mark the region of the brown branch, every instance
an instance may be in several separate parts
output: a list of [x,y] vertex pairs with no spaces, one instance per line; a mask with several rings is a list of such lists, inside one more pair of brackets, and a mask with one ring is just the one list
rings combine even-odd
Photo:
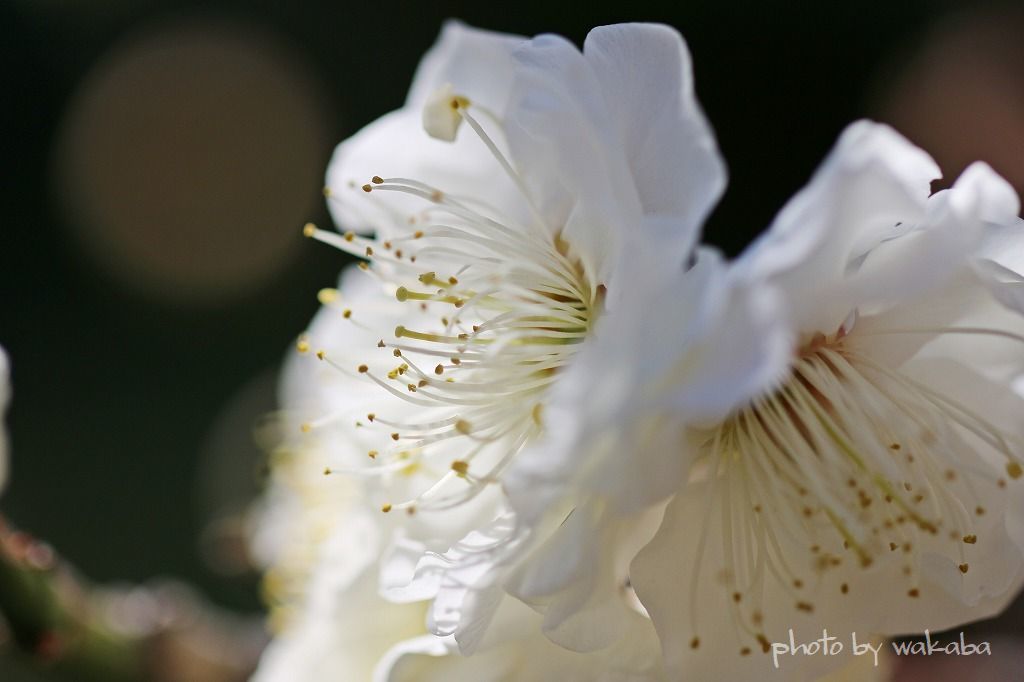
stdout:
[[7,623],[13,641],[37,666],[87,682],[242,682],[249,677],[265,640],[259,623],[216,611],[183,586],[171,583],[156,586],[109,590],[89,585],[46,544],[10,527],[0,519],[0,615]]

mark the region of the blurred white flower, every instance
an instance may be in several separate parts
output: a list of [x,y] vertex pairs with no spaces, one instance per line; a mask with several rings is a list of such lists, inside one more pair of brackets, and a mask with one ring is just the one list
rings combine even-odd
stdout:
[[[810,184],[785,207],[768,232],[729,268],[705,251],[688,275],[705,294],[647,334],[601,338],[586,350],[616,369],[595,375],[567,372],[548,411],[554,420],[588,399],[585,416],[517,458],[504,478],[519,518],[536,517],[558,497],[588,500],[576,509],[595,510],[586,529],[591,536],[670,500],[656,534],[635,560],[624,548],[623,573],[657,628],[670,677],[750,679],[771,670],[768,642],[787,640],[790,627],[803,642],[829,632],[885,635],[936,630],[995,614],[1014,596],[1022,580],[1021,458],[1024,453],[1024,401],[1011,388],[1024,367],[1024,320],[1020,297],[1024,239],[1017,197],[1007,184],[981,163],[969,168],[950,190],[929,196],[929,182],[939,174],[931,159],[885,126],[861,122],[850,127]],[[592,573],[566,522],[518,572],[531,578],[510,586],[524,600],[565,606],[565,587]],[[816,675],[844,660],[797,656],[787,673],[792,676]],[[622,329],[642,329],[639,301],[623,307]]]
[[[366,477],[367,494],[392,520],[381,580],[390,597],[413,601],[438,597],[429,615],[434,633],[456,636],[463,652],[475,650],[501,603],[500,571],[490,571],[491,563],[528,547],[530,529],[503,511],[500,485],[504,470],[551,426],[545,409],[562,376],[573,367],[591,338],[628,331],[606,323],[629,288],[637,299],[685,269],[702,221],[722,191],[726,177],[711,134],[695,100],[688,53],[678,33],[664,26],[637,24],[595,28],[581,51],[560,37],[543,35],[531,41],[473,30],[451,22],[421,64],[405,107],[376,121],[339,146],[328,172],[328,195],[341,235],[307,226],[306,234],[367,260],[344,275],[339,288],[321,291],[324,307],[298,346],[308,368],[289,381],[290,404],[304,415],[302,429],[331,454],[330,471]],[[651,630],[629,590],[612,590],[641,629]],[[543,523],[558,526],[570,509],[547,515]],[[455,560],[477,538],[493,542]],[[430,560],[410,586],[416,557]],[[606,367],[594,365],[576,371],[601,373]],[[609,645],[595,640],[586,650]]]
[[8,476],[8,451],[9,447],[5,419],[6,412],[10,402],[11,394],[9,361],[4,349],[0,346],[0,491],[4,489]]

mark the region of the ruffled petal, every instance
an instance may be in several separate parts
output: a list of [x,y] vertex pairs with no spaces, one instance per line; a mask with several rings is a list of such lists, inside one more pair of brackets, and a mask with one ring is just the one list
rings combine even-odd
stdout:
[[[724,534],[724,484],[693,483],[669,505],[659,532],[632,564],[631,577],[637,593],[657,628],[668,671],[680,679],[755,679],[775,672],[771,643],[788,643],[790,628],[798,644],[820,639],[824,630],[846,644],[841,656],[780,656],[779,669],[790,679],[809,679],[849,663],[852,633],[863,643],[867,638],[943,629],[996,614],[1011,600],[1022,584],[1020,532],[1022,498],[1019,491],[978,491],[987,498],[1002,495],[1006,505],[992,505],[966,560],[951,556],[951,543],[944,533],[928,539],[913,554],[921,579],[914,597],[909,597],[907,581],[902,572],[907,560],[899,550],[864,570],[851,556],[839,556],[841,563],[822,572],[800,588],[776,582],[774,574],[766,573],[762,604],[752,605],[734,600],[726,553],[730,535]],[[778,554],[788,560],[807,555],[807,549],[792,534],[780,533]],[[957,566],[964,560],[971,566],[965,575]],[[763,635],[767,650],[763,652],[755,635]],[[813,575],[810,567],[794,566]]]
[[850,314],[850,296],[845,277],[852,263],[885,240],[899,236],[924,219],[930,181],[941,175],[933,160],[887,126],[862,121],[849,126],[809,184],[784,207],[767,232],[753,244],[737,262],[737,268],[754,282],[775,281],[785,292],[793,327],[800,332],[834,332]]
[[685,44],[674,30],[658,25],[632,24],[596,29],[588,37],[583,54],[563,38],[548,35],[537,37],[515,53],[520,65],[509,103],[506,127],[512,157],[534,193],[551,228],[559,231],[598,283],[608,284],[612,272],[628,258],[652,259],[668,269],[681,267],[697,238],[701,222],[724,188],[726,174],[711,132],[693,96],[692,74]]
[[341,229],[359,232],[382,231],[389,235],[408,228],[408,221],[430,204],[422,199],[395,193],[368,194],[361,189],[373,176],[413,178],[454,196],[469,196],[488,203],[498,211],[516,215],[522,199],[487,148],[471,131],[461,130],[453,143],[431,138],[423,128],[422,110],[431,94],[447,85],[474,101],[501,112],[512,81],[512,51],[524,40],[518,37],[470,28],[458,22],[447,22],[435,46],[422,59],[405,106],[371,123],[337,147],[327,170],[326,186],[330,192],[328,204],[334,221]]
[[732,277],[717,252],[702,249],[693,268],[658,290],[641,285],[627,293],[628,298],[599,322],[594,338],[554,388],[545,420],[559,427],[547,430],[540,444],[519,454],[505,475],[504,485],[514,507],[527,524],[541,515],[561,497],[570,494],[594,495],[610,500],[623,514],[632,514],[669,496],[677,489],[691,463],[683,443],[686,424],[721,418],[736,405],[773,385],[787,368],[794,340],[780,318],[779,303],[771,287],[753,286]]

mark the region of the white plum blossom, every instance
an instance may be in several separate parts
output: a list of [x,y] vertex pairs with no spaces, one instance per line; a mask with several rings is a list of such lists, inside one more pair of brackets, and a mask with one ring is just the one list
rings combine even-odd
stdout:
[[[339,146],[328,171],[326,196],[341,234],[306,226],[306,234],[365,260],[344,274],[338,288],[320,292],[324,307],[297,345],[309,379],[293,383],[291,410],[301,415],[301,430],[327,450],[329,478],[362,477],[368,498],[390,517],[381,581],[389,596],[411,602],[437,597],[428,616],[434,634],[455,636],[463,653],[477,649],[502,602],[505,559],[536,545],[533,520],[525,525],[505,510],[501,486],[504,471],[549,430],[548,403],[566,372],[603,372],[606,367],[578,365],[592,339],[628,331],[609,323],[628,290],[662,287],[685,270],[704,219],[725,186],[724,166],[694,95],[689,55],[679,34],[666,26],[637,24],[602,27],[591,31],[581,51],[561,37],[543,36],[528,40],[448,24],[418,70],[405,107],[376,121]],[[619,577],[622,556],[599,558],[608,568],[597,581],[576,591],[571,599],[587,601],[598,590],[618,606],[617,638],[654,634],[630,590]],[[614,527],[622,538],[640,528],[649,537],[657,527],[644,514]],[[543,518],[543,528],[557,527],[572,509],[564,504]],[[611,646],[613,638],[601,637],[572,647],[581,651]]]
[[[593,528],[606,528],[646,509],[665,511],[657,532],[622,573],[656,626],[669,677],[750,679],[771,672],[770,642],[787,640],[790,627],[803,642],[829,632],[887,635],[933,631],[993,615],[1006,606],[1024,580],[1021,479],[1024,450],[1024,401],[1012,388],[1024,369],[1024,316],[1021,296],[1024,231],[1015,192],[983,163],[970,166],[950,189],[928,195],[939,170],[928,156],[885,126],[862,121],[850,127],[807,187],[789,202],[766,233],[731,266],[703,250],[687,275],[706,293],[660,321],[625,300],[618,326],[647,333],[598,339],[581,359],[616,368],[597,375],[567,373],[548,412],[557,419],[588,399],[586,414],[518,458],[506,473],[505,484],[519,518],[538,517],[561,497],[579,500],[577,508],[599,509]],[[548,539],[542,559],[528,558],[521,572],[558,577],[557,586],[571,585],[594,570],[576,559],[567,523]],[[845,659],[796,657],[788,675],[818,675]],[[536,579],[518,594],[527,601],[563,596]]]

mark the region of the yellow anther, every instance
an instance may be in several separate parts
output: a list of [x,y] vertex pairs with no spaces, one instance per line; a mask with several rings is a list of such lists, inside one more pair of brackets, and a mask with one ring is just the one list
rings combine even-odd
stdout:
[[332,474],[332,470],[328,467],[326,467],[323,472],[324,475],[330,475]]
[[368,193],[372,191],[372,186],[369,184],[365,184],[361,186],[363,191]]
[[467,475],[469,466],[469,462],[462,460],[456,460],[451,463],[451,469],[459,475],[463,476]]
[[365,250],[365,254],[368,258],[369,257],[373,256],[374,252],[372,248],[373,247],[367,246]]
[[391,439],[395,441],[399,441],[400,437],[399,433],[395,432],[394,432],[390,434]]
[[455,430],[460,433],[465,435],[471,433],[471,426],[469,422],[463,419],[458,419],[454,426]]
[[303,339],[299,339],[296,344],[296,350],[300,353],[306,353],[310,350],[310,346],[307,340]]
[[421,274],[418,278],[422,284],[429,284],[435,281],[436,277],[436,273],[432,271]]
[[323,350],[318,350],[316,353],[317,358],[322,361],[323,360],[325,360],[326,356],[326,352]]
[[977,536],[973,534],[969,534],[971,535],[966,535],[962,538],[964,543],[969,544],[976,544],[977,540]]
[[917,588],[913,588],[907,591],[907,593],[909,597],[913,598],[917,598],[919,595],[919,591]]
[[382,512],[387,513],[391,511],[392,510],[392,506],[390,503],[386,503],[382,505],[381,510]]
[[373,422],[374,421],[376,417],[375,413],[368,413],[367,415],[367,419],[371,422]]
[[355,235],[352,231],[347,231],[343,236],[344,240],[347,242],[351,242],[355,239]]
[[362,364],[358,366],[357,371],[360,373],[367,373],[368,371],[368,367],[366,364]]
[[443,365],[439,364],[435,367],[434,371],[436,375],[442,375],[444,371],[444,369]]
[[1011,462],[1006,465],[1006,470],[1009,477],[1016,480],[1020,478],[1024,473],[1024,469],[1019,463],[1015,462]]
[[384,180],[379,176],[374,175],[371,179],[371,182],[375,184],[383,184]]
[[378,455],[380,453],[376,450],[369,450],[367,454],[371,459],[375,459]]
[[419,239],[423,237],[424,236],[424,232],[422,230],[418,230],[414,232],[413,237],[415,239]]
[[317,296],[318,301],[323,305],[328,305],[336,301],[340,295],[337,289],[333,288],[323,288],[318,291]]
[[312,430],[312,426],[309,422],[305,422],[300,425],[300,430],[304,433],[308,433]]
[[342,315],[344,319],[350,319],[352,315],[352,313],[351,309],[345,309],[342,311]]
[[316,232],[316,226],[312,223],[306,223],[303,227],[303,235],[308,238],[313,236]]

